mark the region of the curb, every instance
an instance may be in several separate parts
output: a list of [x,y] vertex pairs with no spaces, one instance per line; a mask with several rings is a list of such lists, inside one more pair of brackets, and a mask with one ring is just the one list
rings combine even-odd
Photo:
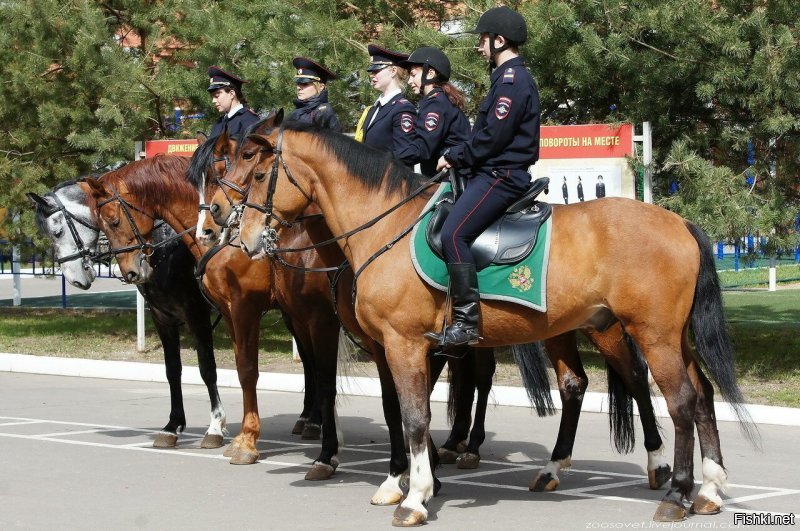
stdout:
[[[65,358],[4,353],[0,353],[0,371],[52,375],[166,383],[165,369],[162,365],[149,363]],[[794,426],[800,426],[800,409],[794,408],[747,404],[746,409],[755,423]],[[260,372],[257,389],[265,391],[304,392],[304,378],[302,374],[289,374]],[[378,378],[337,376],[337,391],[343,395],[381,397],[381,390]],[[524,388],[508,386],[493,386],[489,399],[489,405],[501,406],[532,407]],[[608,412],[607,394],[598,392],[587,392],[583,398],[582,411],[603,413]],[[240,388],[237,371],[228,369],[217,369],[217,387]],[[738,421],[732,407],[726,402],[714,402],[717,421]],[[193,366],[183,366],[182,383],[187,384],[203,385],[198,368]],[[440,381],[434,388],[431,401],[447,402],[448,384]],[[656,417],[669,417],[664,398],[654,397],[653,401]],[[550,390],[556,408],[560,409],[561,402],[558,390]]]

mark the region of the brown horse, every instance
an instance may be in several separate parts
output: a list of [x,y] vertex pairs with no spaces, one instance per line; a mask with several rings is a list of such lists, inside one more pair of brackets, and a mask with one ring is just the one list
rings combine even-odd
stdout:
[[[225,452],[233,464],[252,464],[260,457],[255,444],[261,432],[257,400],[259,322],[263,312],[278,303],[302,351],[314,353],[313,359],[307,359],[307,370],[314,372],[322,414],[322,451],[306,477],[310,479],[324,479],[330,476],[337,466],[338,441],[334,418],[335,378],[339,323],[325,298],[330,285],[324,275],[308,276],[297,273],[274,277],[270,264],[251,261],[235,247],[225,247],[208,261],[202,287],[221,312],[229,328],[234,345],[238,375],[242,387],[244,412],[241,430]],[[117,255],[117,259],[124,276],[130,282],[144,282],[152,270],[147,259],[151,248],[148,243],[156,219],[162,219],[175,229],[199,261],[207,249],[195,243],[193,234],[198,202],[197,191],[185,178],[189,162],[186,158],[164,156],[131,164],[92,183],[89,202],[94,204],[99,226],[107,235]]]
[[[726,482],[713,404],[713,388],[699,366],[704,364],[725,396],[736,408],[746,434],[755,439],[735,377],[732,349],[725,331],[719,285],[708,240],[701,230],[675,214],[655,206],[626,199],[610,198],[552,209],[552,243],[548,266],[547,311],[539,312],[500,301],[481,301],[483,347],[518,344],[556,337],[576,329],[600,332],[618,325],[641,350],[664,397],[675,428],[674,474],[671,487],[655,512],[655,520],[682,520],[688,514],[683,502],[693,490],[694,428],[696,424],[703,458],[703,484],[691,508],[695,514],[719,513],[722,503],[717,490]],[[240,235],[242,250],[255,259],[282,252],[276,244],[308,204],[316,202],[357,274],[356,314],[361,327],[384,346],[400,398],[404,424],[410,440],[411,473],[409,494],[395,512],[395,525],[418,525],[427,518],[426,503],[433,493],[433,479],[427,466],[429,418],[427,343],[422,334],[443,321],[444,295],[421,281],[409,258],[409,237],[398,237],[416,221],[430,194],[419,193],[420,180],[388,155],[340,135],[295,124],[260,135],[251,135],[234,162],[230,174],[253,173],[253,182],[243,216]],[[608,351],[603,353],[610,362],[627,363]],[[689,342],[690,328],[695,336],[697,358]]]
[[[609,411],[613,439],[619,452],[629,452],[633,450],[635,436],[631,395],[637,400],[648,454],[648,474],[650,487],[657,490],[670,478],[671,470],[665,458],[663,444],[653,410],[647,382],[647,367],[633,344],[618,326],[604,333],[588,331],[589,338],[610,360],[607,366],[609,382]],[[449,361],[452,382],[448,409],[452,422],[450,435],[438,452],[441,463],[454,463],[462,452],[459,468],[477,468],[480,461],[479,449],[485,438],[485,415],[495,367],[494,349],[478,349],[477,353],[470,351],[463,360]],[[558,472],[561,468],[570,466],[582,399],[588,383],[578,352],[576,334],[572,331],[545,341],[547,352],[555,369],[562,402],[562,422],[550,461],[531,483],[530,489],[536,491],[554,490],[559,484]],[[235,175],[226,174],[202,181],[197,185],[207,200],[200,212],[208,210],[213,216],[200,216],[198,223],[198,236],[213,240],[219,236],[219,227],[237,222],[244,206],[245,195],[251,184],[253,172],[240,172]],[[540,415],[550,413],[549,383],[542,379],[543,368],[539,365],[544,356],[538,345],[530,345],[531,354],[522,366],[531,399]],[[236,146],[219,137],[214,147],[214,161],[225,161],[226,169],[230,166]],[[430,377],[435,384],[444,366],[445,358],[435,356],[430,359]],[[323,252],[333,257],[332,264],[339,264],[345,257],[331,252],[331,245],[326,245]],[[270,129],[270,124],[256,124],[250,132],[262,133]],[[477,390],[474,422],[470,431],[472,401]],[[348,269],[342,284],[352,283],[352,270]],[[199,151],[209,150],[209,144],[204,144]],[[354,310],[349,305],[344,311],[349,314]]]

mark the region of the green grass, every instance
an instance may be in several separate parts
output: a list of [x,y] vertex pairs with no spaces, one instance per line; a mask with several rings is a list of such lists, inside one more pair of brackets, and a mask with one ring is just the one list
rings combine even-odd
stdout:
[[[769,281],[769,267],[758,267],[756,268],[746,268],[740,269],[737,273],[731,270],[719,271],[720,282],[722,287],[767,286]],[[800,282],[800,264],[788,264],[776,266],[776,276],[777,282]]]
[[[786,289],[774,292],[758,291],[725,291],[723,297],[731,338],[737,354],[737,373],[746,398],[755,403],[800,407],[800,289]],[[136,353],[136,330],[135,313],[131,311],[66,310],[35,308],[0,308],[0,352],[6,352],[100,359],[132,360],[160,363],[164,358],[151,321],[147,321],[147,352]],[[291,358],[291,339],[277,312],[273,311],[262,318],[259,364],[263,367],[274,361],[288,362]],[[601,357],[581,335],[579,346],[593,390],[603,390],[605,385],[604,364]],[[222,322],[215,330],[215,350],[219,367],[234,368],[235,364],[231,341]],[[184,363],[196,365],[191,339],[187,336],[184,326],[182,339]],[[500,365],[510,365],[514,361],[506,351],[498,354]],[[516,374],[512,367],[505,374]]]

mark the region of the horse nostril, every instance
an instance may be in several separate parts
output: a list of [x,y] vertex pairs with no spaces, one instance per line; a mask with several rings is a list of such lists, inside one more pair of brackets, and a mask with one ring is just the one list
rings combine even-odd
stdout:
[[203,235],[207,237],[211,237],[214,235],[214,231],[210,228],[204,228],[203,233]]
[[131,271],[126,274],[128,282],[135,282],[138,278],[137,272]]

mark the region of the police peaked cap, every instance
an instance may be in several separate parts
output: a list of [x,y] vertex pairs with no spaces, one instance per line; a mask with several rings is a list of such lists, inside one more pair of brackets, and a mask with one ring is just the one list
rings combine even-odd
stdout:
[[207,73],[209,77],[209,86],[207,90],[210,92],[224,88],[232,88],[241,92],[241,85],[248,82],[241,79],[227,72],[216,66],[212,66],[208,68]]
[[370,64],[366,71],[373,72],[378,71],[388,66],[403,66],[403,62],[408,58],[408,54],[389,50],[383,48],[373,44],[368,44],[368,52],[370,56]]
[[432,47],[422,47],[415,50],[404,63],[405,68],[409,68],[414,65],[428,65],[436,70],[442,80],[447,81],[450,77],[451,71],[451,67],[449,59],[440,49]]
[[324,66],[310,59],[303,57],[295,57],[292,62],[293,65],[296,70],[294,80],[296,84],[317,82],[326,83],[330,80],[336,79],[336,75]]
[[518,13],[504,6],[490,9],[481,16],[477,24],[476,28],[467,32],[480,34],[484,33],[500,35],[517,44],[524,44],[527,40],[527,26],[524,18]]

